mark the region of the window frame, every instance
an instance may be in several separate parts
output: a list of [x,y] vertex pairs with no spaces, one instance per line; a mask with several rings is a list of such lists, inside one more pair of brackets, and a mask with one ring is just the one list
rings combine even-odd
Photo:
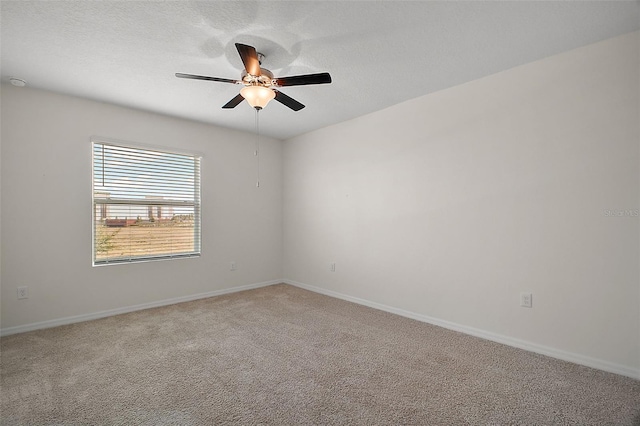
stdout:
[[[92,210],[91,217],[91,254],[92,266],[96,267],[110,265],[139,263],[200,257],[202,252],[202,197],[201,182],[203,153],[158,145],[138,143],[101,137],[93,136],[90,138],[91,156],[91,206]],[[179,202],[175,201],[155,202],[147,199],[143,204],[139,200],[132,199],[128,202],[124,199],[114,199],[108,198],[103,201],[96,202],[95,171],[95,145],[104,145],[120,147],[127,149],[150,151],[158,153],[191,157],[195,162],[194,169],[194,197],[193,202]],[[193,251],[170,254],[166,254],[133,256],[102,260],[96,259],[96,219],[101,205],[122,205],[141,206],[142,204],[151,208],[167,206],[188,207],[193,207],[194,223],[194,236]]]

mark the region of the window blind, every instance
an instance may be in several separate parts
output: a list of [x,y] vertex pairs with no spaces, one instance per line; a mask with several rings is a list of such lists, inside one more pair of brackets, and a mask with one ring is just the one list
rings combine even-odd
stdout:
[[93,265],[196,256],[200,255],[200,156],[148,149],[103,142],[93,142]]

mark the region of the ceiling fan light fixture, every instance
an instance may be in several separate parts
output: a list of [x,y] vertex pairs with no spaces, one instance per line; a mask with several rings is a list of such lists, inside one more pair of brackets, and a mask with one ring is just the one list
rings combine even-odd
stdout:
[[240,93],[247,101],[253,108],[260,109],[264,108],[268,103],[271,100],[275,98],[275,94],[273,90],[263,86],[251,85],[252,86],[247,86],[241,89]]
[[332,83],[330,73],[318,73],[274,78],[273,73],[267,69],[261,67],[261,62],[264,56],[256,51],[253,46],[235,43],[237,49],[244,66],[240,80],[181,73],[176,73],[175,77],[182,78],[204,80],[245,85],[239,93],[221,108],[230,109],[234,108],[245,100],[257,111],[263,108],[273,99],[294,111],[299,111],[306,106],[278,90],[282,87]]

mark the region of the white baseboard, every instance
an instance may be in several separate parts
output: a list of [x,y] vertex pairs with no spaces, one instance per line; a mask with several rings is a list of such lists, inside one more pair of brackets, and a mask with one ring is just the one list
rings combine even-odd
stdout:
[[0,329],[0,337],[20,333],[86,321],[152,308],[211,297],[284,283],[311,291],[398,315],[492,341],[570,362],[640,380],[640,370],[598,359],[545,346],[514,338],[412,312],[333,291],[287,279],[263,282],[180,297],[91,313]]
[[393,307],[310,285],[305,284],[291,280],[285,279],[281,282],[304,289],[384,311],[470,335],[521,349],[581,365],[621,375],[640,380],[640,370],[598,359],[545,346],[530,342],[447,321]]
[[229,288],[196,294],[157,301],[97,312],[28,324],[0,329],[0,337],[20,333],[59,326],[102,318],[141,310],[212,297],[237,292],[259,288],[281,283],[283,280],[275,280]]

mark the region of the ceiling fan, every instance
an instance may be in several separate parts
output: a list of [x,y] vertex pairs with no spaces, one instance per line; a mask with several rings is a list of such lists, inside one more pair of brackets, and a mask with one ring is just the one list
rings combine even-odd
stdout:
[[227,109],[234,108],[246,99],[251,106],[259,110],[265,107],[270,100],[274,99],[295,111],[300,110],[306,106],[278,90],[280,87],[331,83],[331,77],[329,73],[320,73],[274,78],[273,73],[265,68],[261,68],[261,63],[264,56],[252,46],[239,43],[234,43],[237,49],[245,68],[241,75],[241,79],[237,80],[180,73],[176,73],[175,76],[181,78],[204,80],[244,85],[239,94],[221,107]]

